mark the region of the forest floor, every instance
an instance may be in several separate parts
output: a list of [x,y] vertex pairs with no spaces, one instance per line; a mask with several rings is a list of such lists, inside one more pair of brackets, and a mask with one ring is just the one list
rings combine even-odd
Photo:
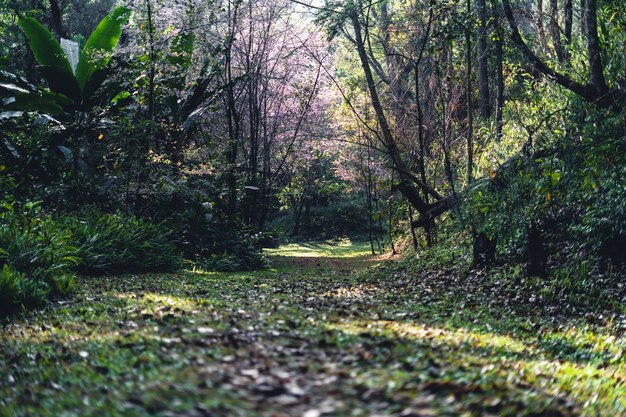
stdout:
[[469,284],[460,277],[406,273],[382,259],[369,256],[366,244],[338,243],[293,244],[270,252],[271,270],[247,273],[210,273],[199,271],[79,279],[77,293],[69,299],[0,324],[0,416],[305,416],[626,416],[626,326],[602,315],[571,317],[507,302],[505,295],[488,292],[488,286]]

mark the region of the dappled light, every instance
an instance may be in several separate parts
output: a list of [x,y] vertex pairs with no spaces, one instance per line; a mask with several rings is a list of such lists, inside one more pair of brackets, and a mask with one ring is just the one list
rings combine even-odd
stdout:
[[267,254],[274,254],[279,256],[294,257],[335,258],[351,258],[357,256],[366,256],[371,254],[368,243],[362,242],[353,243],[349,238],[336,241],[315,242],[299,243],[295,243],[283,245],[278,249],[266,249]]
[[[343,274],[341,269],[325,269],[323,256],[315,257],[321,262],[296,268],[288,264],[257,272],[153,274],[86,280],[79,295],[28,318],[19,319],[2,329],[3,355],[19,366],[6,370],[16,389],[3,389],[5,404],[24,404],[33,392],[53,411],[79,406],[86,411],[129,415],[175,411],[183,414],[199,409],[220,415],[253,415],[265,411],[303,416],[312,410],[337,415],[369,416],[384,410],[391,415],[411,410],[418,415],[459,415],[477,409],[488,409],[494,415],[618,415],[626,409],[626,367],[623,354],[626,340],[608,325],[599,326],[580,319],[555,319],[546,331],[547,319],[512,309],[506,314],[482,314],[437,287],[405,287],[404,295],[413,302],[397,299],[395,284],[371,272],[380,270],[393,277],[392,261],[382,261],[370,272],[372,256],[363,255],[363,244],[316,242],[272,250],[271,263],[313,250],[326,255],[335,262],[349,262],[353,273]],[[51,401],[60,386],[64,390],[63,400]],[[46,381],[35,388],[31,381]]]
[[626,417],[626,49],[626,0],[9,0],[0,2],[0,417]]

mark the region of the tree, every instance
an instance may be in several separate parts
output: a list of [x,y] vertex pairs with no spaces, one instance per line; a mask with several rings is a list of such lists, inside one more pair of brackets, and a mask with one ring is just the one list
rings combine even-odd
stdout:
[[534,53],[523,39],[519,29],[512,9],[510,0],[503,0],[504,12],[511,30],[511,39],[533,66],[538,71],[563,87],[573,92],[585,100],[607,109],[613,109],[618,111],[626,106],[626,92],[616,83],[610,87],[605,77],[602,59],[603,52],[598,33],[597,10],[596,0],[587,0],[584,7],[585,23],[586,50],[588,67],[588,77],[587,82],[583,83],[577,81],[569,75],[556,70]]

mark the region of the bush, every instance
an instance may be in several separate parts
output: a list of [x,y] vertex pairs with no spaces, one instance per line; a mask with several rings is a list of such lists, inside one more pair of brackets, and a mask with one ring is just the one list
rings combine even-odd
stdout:
[[224,234],[219,246],[215,246],[215,253],[198,259],[197,263],[202,269],[212,271],[243,271],[265,269],[269,264],[260,249],[258,234],[252,236],[240,231],[241,232]]
[[51,297],[67,294],[72,289],[74,282],[70,269],[77,265],[79,260],[71,243],[71,234],[52,219],[41,212],[38,203],[29,203],[19,206],[13,202],[6,202],[0,209],[0,315],[5,315],[19,309],[21,307],[32,308],[42,304]]
[[181,255],[173,242],[169,231],[161,224],[152,224],[133,217],[119,214],[100,214],[95,213],[89,213],[82,217],[70,216],[64,218],[63,222],[71,232],[81,261],[77,268],[80,273],[91,274],[155,271],[169,271],[174,270],[180,265]]
[[257,270],[266,268],[268,264],[263,254],[257,251],[241,251],[235,254],[225,253],[221,255],[213,255],[195,263],[202,269],[208,271],[212,271],[229,272],[240,271]]
[[606,260],[610,260],[614,265],[623,267],[626,262],[626,210],[626,186],[623,181],[626,174],[626,169],[619,167],[599,177],[594,183],[592,189],[582,197],[582,212],[581,221],[572,224],[570,228],[575,237],[582,243],[581,248]]

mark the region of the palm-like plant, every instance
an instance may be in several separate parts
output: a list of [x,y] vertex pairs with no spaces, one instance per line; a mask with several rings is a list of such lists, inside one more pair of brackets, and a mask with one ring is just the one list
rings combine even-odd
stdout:
[[[35,18],[27,17],[21,18],[18,23],[24,32],[35,57],[40,66],[52,92],[66,97],[70,100],[59,104],[67,111],[88,109],[93,106],[94,93],[102,84],[106,78],[111,55],[120,38],[122,25],[128,21],[131,11],[123,7],[118,7],[102,20],[91,35],[80,53],[78,63],[74,71],[63,49],[51,33],[39,22]],[[19,102],[16,98],[15,107],[19,107]]]

